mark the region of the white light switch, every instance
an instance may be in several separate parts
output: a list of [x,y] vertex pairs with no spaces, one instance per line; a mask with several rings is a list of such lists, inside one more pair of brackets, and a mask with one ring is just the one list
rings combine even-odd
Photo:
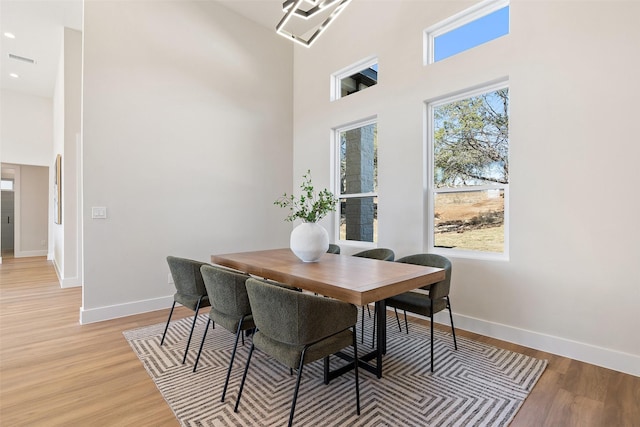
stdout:
[[92,207],[92,219],[106,219],[107,217],[107,211],[106,207]]

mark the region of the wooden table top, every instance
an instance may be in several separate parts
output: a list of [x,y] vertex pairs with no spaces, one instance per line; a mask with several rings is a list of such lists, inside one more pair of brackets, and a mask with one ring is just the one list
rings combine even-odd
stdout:
[[363,305],[390,297],[423,286],[437,282],[446,278],[444,269],[402,263],[383,261],[346,255],[326,254],[317,262],[306,263],[297,258],[289,248],[268,250],[215,255],[210,256],[212,263],[236,269],[250,274],[280,282],[357,305]]

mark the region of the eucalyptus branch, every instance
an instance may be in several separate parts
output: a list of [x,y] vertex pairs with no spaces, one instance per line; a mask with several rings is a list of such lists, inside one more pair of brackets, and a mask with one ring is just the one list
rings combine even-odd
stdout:
[[285,193],[273,203],[280,207],[289,209],[289,213],[285,220],[291,222],[297,219],[300,219],[305,222],[314,223],[319,221],[329,213],[335,210],[338,200],[327,188],[317,193],[316,194],[311,178],[311,171],[309,170],[303,176],[304,180],[300,187],[302,191],[297,200],[293,194],[289,195]]

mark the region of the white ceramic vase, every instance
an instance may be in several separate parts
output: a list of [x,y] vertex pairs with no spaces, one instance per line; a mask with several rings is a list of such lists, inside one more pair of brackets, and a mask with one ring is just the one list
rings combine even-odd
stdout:
[[293,253],[304,262],[314,262],[319,260],[328,249],[329,245],[329,240],[327,231],[323,227],[316,223],[308,223],[304,222],[295,227],[290,236],[290,247]]

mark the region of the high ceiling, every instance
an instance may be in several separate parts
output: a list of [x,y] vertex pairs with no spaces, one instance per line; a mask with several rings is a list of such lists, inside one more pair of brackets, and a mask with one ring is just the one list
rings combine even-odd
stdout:
[[[0,88],[45,97],[52,97],[60,57],[62,38],[62,29],[66,27],[82,31],[83,0],[0,0],[0,49],[2,55],[0,61]],[[273,29],[283,14],[282,7],[283,0],[206,0],[217,1],[232,10],[259,24]],[[9,54],[34,60],[35,64],[10,58]],[[3,34],[9,32],[16,38],[8,38]],[[105,1],[103,0],[86,0],[90,1]],[[16,73],[18,77],[10,77]]]
[[[0,66],[1,70],[0,87],[43,97],[52,97],[61,49],[63,27],[82,30],[82,0],[67,0],[63,1],[45,0],[0,0],[0,33],[1,53]],[[10,58],[9,54],[34,60],[35,64],[19,60]],[[15,35],[14,39],[4,36],[7,32]],[[11,77],[10,74],[16,74],[20,77]]]

